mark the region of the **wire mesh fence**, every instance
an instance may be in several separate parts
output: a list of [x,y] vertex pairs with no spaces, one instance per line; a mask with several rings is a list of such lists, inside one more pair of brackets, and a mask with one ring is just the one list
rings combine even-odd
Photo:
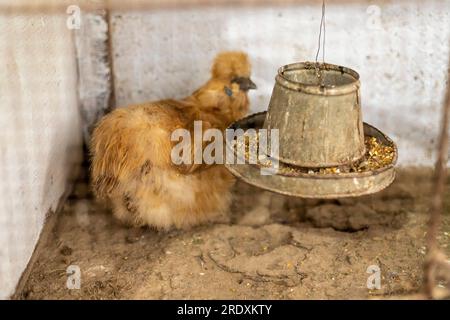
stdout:
[[[83,156],[83,145],[88,144],[93,126],[106,113],[115,108],[144,101],[186,96],[207,79],[213,53],[229,48],[249,51],[260,91],[252,96],[252,111],[262,111],[268,104],[277,66],[296,61],[314,59],[321,6],[319,2],[307,0],[260,1],[252,0],[213,1],[201,0],[136,1],[1,1],[0,5],[0,186],[0,245],[0,280],[3,287],[0,297],[8,295],[14,290],[20,275],[28,262],[47,215],[57,209],[58,202],[69,190],[77,176]],[[327,58],[353,66],[362,71],[363,96],[369,120],[389,131],[399,141],[401,165],[430,165],[434,162],[441,119],[441,106],[450,104],[445,97],[450,51],[450,6],[448,1],[399,1],[393,4],[389,1],[337,0],[327,2]],[[433,205],[432,235],[427,245],[435,246],[444,194],[442,169],[447,160],[444,154],[440,154],[436,172],[440,172]],[[442,147],[446,127],[442,125],[440,152],[447,153]],[[431,263],[443,263],[431,256]],[[429,278],[435,275],[427,272]]]

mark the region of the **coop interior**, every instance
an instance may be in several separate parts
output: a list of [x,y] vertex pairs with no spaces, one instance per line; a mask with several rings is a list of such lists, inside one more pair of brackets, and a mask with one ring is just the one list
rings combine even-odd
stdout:
[[[0,299],[358,299],[423,298],[427,281],[427,256],[438,251],[441,256],[450,256],[450,205],[445,168],[447,156],[443,110],[449,99],[447,91],[450,49],[450,2],[445,0],[405,1],[340,0],[323,2],[310,0],[284,1],[201,1],[197,0],[143,1],[7,1],[0,1],[0,185]],[[210,79],[212,65],[217,53],[230,50],[246,52],[251,65],[251,79],[258,88],[247,91],[250,115],[270,109],[274,120],[275,77],[280,67],[304,61],[321,61],[350,68],[359,73],[361,120],[381,130],[398,147],[398,159],[391,169],[396,179],[367,195],[316,197],[300,197],[307,191],[314,196],[327,179],[314,187],[300,186],[300,191],[286,184],[284,194],[250,183],[238,175],[231,190],[231,203],[224,214],[202,223],[161,229],[152,225],[132,227],[117,219],[109,206],[95,196],[92,185],[90,148],[94,129],[104,116],[122,108],[147,102],[188,97]],[[448,297],[449,272],[437,266],[432,297]],[[285,143],[295,141],[301,122],[291,122]],[[189,193],[191,185],[174,182],[175,199]],[[203,189],[203,193],[212,192],[220,176]],[[231,99],[235,92],[224,90]],[[429,249],[435,239],[434,251]]]

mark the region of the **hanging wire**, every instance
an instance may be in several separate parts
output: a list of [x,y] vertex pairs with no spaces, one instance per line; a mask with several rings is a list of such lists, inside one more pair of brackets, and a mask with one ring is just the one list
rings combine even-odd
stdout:
[[325,23],[326,21],[325,16],[326,12],[325,11],[326,9],[325,4],[325,0],[323,0],[322,9],[322,16],[321,18],[323,22],[323,37],[322,54],[322,62],[325,63],[325,50],[326,32],[326,27]]
[[[315,62],[318,63],[318,59],[321,47],[321,42],[322,44],[322,60],[323,64],[325,61],[325,41],[326,37],[325,32],[326,32],[325,23],[325,0],[323,0],[322,5],[322,14],[321,18],[319,34],[318,41],[318,47],[315,59]],[[322,37],[322,32],[323,34],[323,40]]]
[[[315,70],[317,78],[318,78],[319,84],[323,85],[322,72],[320,66],[318,62],[321,45],[322,43],[322,63],[324,66],[325,60],[325,40],[326,40],[325,36],[326,32],[325,23],[325,0],[323,0],[322,3],[322,14],[321,18],[319,34],[318,41],[318,48],[316,53],[315,62]],[[323,34],[323,40],[322,37],[322,32]]]

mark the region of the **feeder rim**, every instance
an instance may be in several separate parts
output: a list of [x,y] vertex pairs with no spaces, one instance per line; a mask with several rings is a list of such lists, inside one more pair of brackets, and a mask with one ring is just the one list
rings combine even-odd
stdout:
[[[278,73],[275,79],[277,83],[286,88],[289,89],[315,95],[341,95],[351,93],[360,89],[360,75],[354,70],[343,66],[326,63],[306,62],[299,62],[297,63],[288,64],[278,68]],[[284,73],[287,71],[304,70],[315,69],[318,65],[320,70],[329,70],[338,71],[349,75],[354,79],[351,83],[332,86],[328,86],[309,84],[302,83],[288,79]]]
[[[398,148],[394,141],[380,130],[373,126],[363,121],[364,128],[365,127],[376,132],[391,145],[394,149],[394,156],[393,161],[389,164],[383,167],[368,171],[360,172],[353,172],[334,174],[335,173],[323,174],[312,174],[300,172],[292,173],[278,172],[274,175],[280,176],[284,176],[290,178],[303,178],[319,180],[334,179],[343,179],[365,177],[373,176],[382,173],[395,167],[397,163],[398,159]],[[266,115],[267,111],[260,112],[254,113],[239,120],[235,122],[227,128],[232,129],[239,128],[239,124],[244,123],[249,120],[253,119],[259,116]],[[259,168],[263,167],[258,164],[245,164],[243,165]],[[234,152],[233,148],[229,150]],[[302,167],[306,169],[310,169],[311,168]],[[371,136],[366,134],[363,136]],[[228,165],[226,166],[230,167],[233,165]],[[228,145],[227,148],[231,148]]]

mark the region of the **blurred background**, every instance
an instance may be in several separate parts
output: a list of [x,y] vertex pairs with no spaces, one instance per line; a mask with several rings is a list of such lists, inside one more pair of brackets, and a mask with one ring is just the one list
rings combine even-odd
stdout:
[[[180,98],[188,95],[208,79],[211,62],[216,53],[222,50],[243,50],[249,54],[253,67],[253,78],[259,89],[251,92],[251,112],[267,109],[277,69],[282,65],[302,61],[314,61],[317,48],[322,1],[197,1],[193,0],[147,1],[16,1],[0,0],[0,294],[0,298],[6,298],[12,293],[31,256],[47,215],[56,210],[60,201],[69,191],[83,157],[83,145],[88,139],[93,124],[108,110],[141,102],[171,97]],[[399,166],[432,166],[450,53],[450,0],[405,1],[329,0],[326,9],[326,62],[343,65],[359,72],[362,84],[361,93],[364,120],[382,130],[399,145]]]

